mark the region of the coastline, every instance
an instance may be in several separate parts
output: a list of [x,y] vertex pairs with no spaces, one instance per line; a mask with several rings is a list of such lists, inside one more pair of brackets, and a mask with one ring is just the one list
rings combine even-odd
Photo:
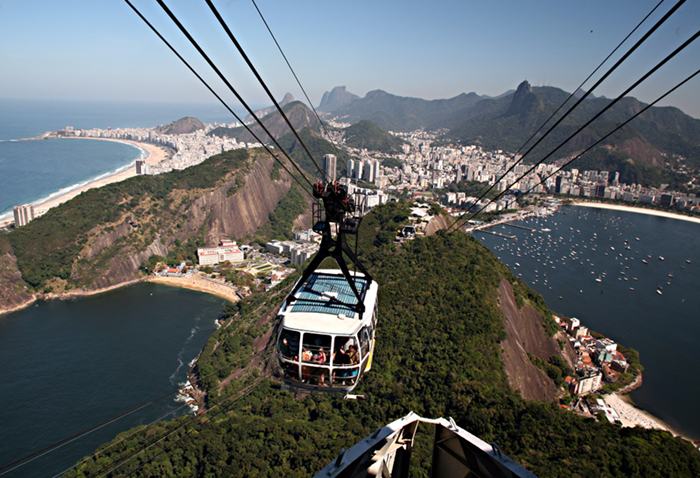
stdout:
[[205,278],[197,274],[190,274],[180,277],[150,276],[144,279],[147,282],[174,287],[187,289],[205,293],[224,299],[232,303],[237,303],[240,299],[233,288],[213,281]]
[[[35,207],[35,217],[45,214],[49,210],[69,200],[90,189],[101,187],[113,183],[119,182],[127,179],[136,176],[135,165],[135,159],[128,164],[115,170],[62,189],[30,203]],[[141,153],[138,159],[142,159],[149,165],[155,165],[168,158],[168,153],[161,147],[146,143],[123,139],[88,137],[59,138],[65,140],[84,140],[107,141],[125,144],[139,149]],[[0,217],[0,228],[5,227],[15,221],[11,211]]]
[[134,279],[103,288],[91,290],[79,289],[70,290],[62,293],[34,294],[32,298],[22,303],[5,309],[0,308],[0,317],[29,307],[38,301],[61,300],[66,300],[97,295],[121,288],[136,284],[140,282],[148,282],[178,288],[182,288],[212,295],[226,300],[231,303],[237,303],[240,299],[236,294],[234,289],[199,276],[190,275],[181,277],[157,277],[151,276]]
[[695,217],[672,212],[646,208],[616,204],[597,202],[579,201],[575,201],[570,204],[576,206],[603,209],[649,215],[685,221],[700,224],[700,217]]
[[638,407],[628,395],[617,392],[610,394],[604,395],[603,398],[608,405],[615,409],[619,416],[623,427],[640,427],[648,429],[655,429],[669,432],[675,436],[682,438],[693,443],[693,439],[676,430],[664,421],[651,413]]

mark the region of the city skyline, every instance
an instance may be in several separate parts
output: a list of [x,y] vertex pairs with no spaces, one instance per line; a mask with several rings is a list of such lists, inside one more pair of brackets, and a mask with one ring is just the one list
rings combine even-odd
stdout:
[[[514,87],[525,78],[535,85],[549,85],[571,91],[656,3],[626,1],[608,5],[595,1],[573,11],[570,5],[510,2],[501,4],[445,2],[438,8],[417,2],[372,4],[361,2],[349,9],[345,5],[262,1],[258,2],[316,105],[324,92],[339,84],[360,95],[377,88],[402,96],[445,99],[466,91],[494,97]],[[122,2],[99,3],[99,7],[75,1],[57,3],[34,0],[20,3],[0,2],[0,58],[7,74],[0,78],[0,96],[10,98],[211,103],[209,95]],[[297,98],[303,98],[249,0],[216,2],[277,96],[289,91]],[[253,105],[269,103],[214,21],[204,2],[172,2],[168,3]],[[695,31],[691,19],[700,17],[700,4],[688,2],[594,94],[613,96]],[[694,44],[631,95],[648,102],[671,84],[689,73],[700,58],[700,47]],[[196,56],[154,3],[140,1],[135,3],[190,60]],[[700,81],[694,80],[666,101],[693,116],[700,117],[700,98],[696,96]],[[645,30],[673,4],[664,2],[640,31]],[[193,61],[209,80],[213,78],[200,62]]]

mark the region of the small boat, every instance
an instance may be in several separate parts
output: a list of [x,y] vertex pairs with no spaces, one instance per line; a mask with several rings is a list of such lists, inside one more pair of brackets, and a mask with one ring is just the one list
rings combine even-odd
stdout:
[[657,287],[656,292],[658,295],[663,295],[663,291],[659,288],[658,289]]
[[690,259],[686,259],[685,261],[687,264],[691,264],[691,260]]
[[596,282],[601,283],[602,283],[602,279],[599,277],[595,279]]
[[664,261],[666,259],[662,256],[658,256],[658,258],[660,261]]
[[631,291],[635,291],[635,288],[633,287],[629,287],[630,292]]

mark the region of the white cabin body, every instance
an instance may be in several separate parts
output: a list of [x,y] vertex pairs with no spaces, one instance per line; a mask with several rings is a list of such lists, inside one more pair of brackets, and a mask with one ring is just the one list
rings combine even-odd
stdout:
[[334,269],[320,269],[313,272],[306,282],[299,288],[294,297],[287,297],[279,312],[280,326],[277,341],[277,353],[286,383],[303,388],[350,391],[357,385],[362,374],[370,369],[375,342],[376,313],[378,286],[375,281],[368,281],[362,273],[351,273],[365,308],[363,314],[357,311],[358,300],[341,271]]

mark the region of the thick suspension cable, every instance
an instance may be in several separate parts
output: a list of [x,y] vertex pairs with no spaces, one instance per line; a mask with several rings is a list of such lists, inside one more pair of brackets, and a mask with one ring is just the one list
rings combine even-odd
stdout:
[[314,113],[322,128],[328,137],[328,133],[322,120],[300,80],[277,39],[263,14],[257,4],[255,0],[251,0],[252,3],[261,19],[274,42],[287,65],[295,80],[306,99],[308,104]]
[[[512,183],[505,187],[503,191],[487,202],[487,204],[467,218],[464,222],[472,219],[492,203],[504,195],[511,187],[529,174],[570,140],[579,133],[623,98],[630,92],[679,53],[695,41],[700,35],[700,31],[697,31],[677,48],[631,85],[589,120],[570,135],[555,148],[534,164],[520,176],[513,181]],[[452,224],[454,225],[463,220],[463,218],[460,218]],[[452,229],[451,225],[448,231]]]
[[[233,33],[211,0],[205,0],[207,4],[219,23],[222,27],[231,41],[234,45],[272,102],[279,113],[317,169],[321,178],[325,177],[323,171],[305,143],[300,136],[283,110],[245,51],[242,47]],[[163,0],[158,0],[160,4],[163,4]]]
[[514,156],[518,154],[546,125],[574,96],[585,84],[617,51],[661,5],[666,0],[660,0],[636,25],[617,45],[597,66],[568,96],[547,118],[525,141],[515,152]]
[[168,16],[197,51],[200,55],[209,65],[243,106],[246,110],[255,120],[261,128],[268,136],[279,150],[284,154],[299,173],[310,183],[308,179],[301,169],[281,145],[264,124],[257,116],[248,104],[242,97],[227,78],[204,50],[169,8],[162,0],[157,0],[158,3]]
[[[684,4],[687,0],[679,0],[631,47],[596,81],[594,85],[585,91],[571,107],[552,125],[547,130],[534,144],[530,146],[524,154],[501,174],[498,179],[483,192],[472,205],[467,209],[467,213],[479,202],[519,164],[525,159],[534,148],[538,145],[577,107],[635,51]],[[459,218],[448,227],[450,231],[459,220]]]
[[[258,385],[262,382],[265,376],[260,376],[240,391],[232,396],[215,405],[206,411],[202,416],[208,416],[212,418],[228,412],[231,408],[222,408],[225,402],[230,401],[229,406],[253,392]],[[109,475],[152,447],[156,446],[186,426],[191,425],[186,421],[169,431],[119,462],[111,468],[105,472],[101,472],[97,477],[101,478]],[[221,406],[221,410],[211,415],[208,414]],[[178,442],[184,437],[180,437],[174,443]],[[155,456],[157,456],[163,453],[162,451]]]
[[699,74],[700,74],[700,68],[694,72],[650,103],[632,116],[599,139],[588,147],[583,151],[565,162],[558,168],[543,178],[537,183],[528,189],[523,195],[526,195],[530,193],[541,184],[543,184],[550,178],[583,156],[608,138],[631,122],[652,107]]
[[153,403],[153,401],[149,401],[140,404],[116,416],[112,417],[108,420],[97,425],[84,430],[79,431],[70,436],[63,439],[53,444],[36,451],[30,454],[5,465],[0,470],[0,476],[3,476],[36,460],[70,444],[105,427],[137,412],[145,408]]
[[[307,188],[288,168],[284,163],[255,133],[252,129],[248,127],[234,110],[228,104],[189,63],[138,9],[132,4],[130,0],[123,0],[135,13],[155,34],[171,51],[194,75],[207,89],[224,107],[253,137],[280,165],[290,176],[294,180],[301,186],[303,190],[310,194]],[[308,179],[292,160],[292,165],[296,168],[308,185],[313,186]],[[286,154],[283,149],[280,149],[285,156]]]
[[[174,392],[171,391],[153,398],[121,412],[118,414],[102,422],[90,427],[72,434],[20,458],[0,466],[0,477],[8,473],[24,466],[42,457],[52,453],[77,440],[90,435],[106,427],[138,412],[167,398],[172,398]],[[133,430],[131,433],[127,433],[117,440],[111,443],[106,447],[97,451],[88,457],[82,459],[77,463],[57,474],[56,476],[62,475],[75,468],[87,460],[98,456],[105,453],[106,451],[139,432],[139,430]],[[156,418],[146,425],[149,425],[162,420],[188,406],[186,403],[175,408]],[[209,373],[198,375],[199,380],[217,374],[213,371]]]
[[309,106],[314,113],[327,140],[337,155],[340,156],[341,152],[332,139],[330,134],[324,122],[321,118],[318,112],[302,84],[300,79],[296,73],[267,21],[255,0],[251,0],[255,8],[271,37],[283,58],[306,99]]

